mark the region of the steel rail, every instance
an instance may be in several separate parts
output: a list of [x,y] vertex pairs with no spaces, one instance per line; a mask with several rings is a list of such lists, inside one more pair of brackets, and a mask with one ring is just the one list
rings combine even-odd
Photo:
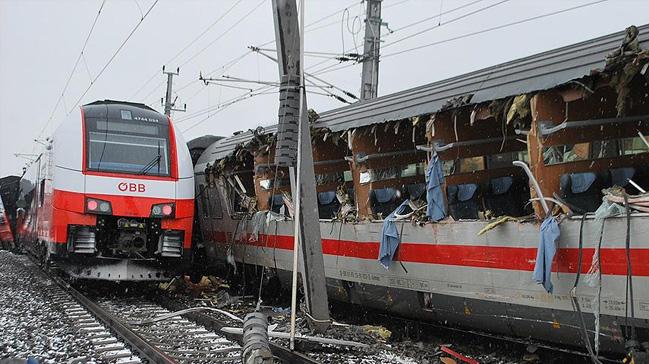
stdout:
[[[235,341],[242,345],[243,338],[242,335],[222,332],[221,329],[232,325],[210,315],[200,312],[192,312],[181,315],[188,319],[204,326],[209,330],[215,331],[223,335],[228,339]],[[306,364],[321,364],[320,362],[301,353],[296,351],[291,351],[290,349],[272,342],[268,342],[273,355],[285,363]],[[158,304],[172,311],[178,311],[187,307],[171,301],[165,298],[157,297]]]
[[98,305],[60,278],[43,272],[45,274],[83,306],[94,316],[98,319],[111,331],[126,343],[131,346],[131,351],[141,359],[146,360],[150,363],[161,364],[178,364],[178,362],[150,343],[119,320],[107,311]]

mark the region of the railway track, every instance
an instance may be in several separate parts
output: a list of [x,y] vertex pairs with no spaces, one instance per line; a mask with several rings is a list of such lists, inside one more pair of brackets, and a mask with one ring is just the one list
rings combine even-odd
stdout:
[[[102,298],[94,299],[81,292],[60,277],[53,274],[47,275],[62,288],[57,300],[64,306],[67,317],[75,322],[80,331],[86,334],[101,358],[107,362],[122,364],[149,363],[173,364],[178,363],[241,363],[241,336],[221,333],[220,328],[233,324],[202,313],[189,313],[186,317],[176,316],[163,321],[144,324],[142,323],[163,315],[170,315],[172,311],[153,301],[141,298],[111,299]],[[278,363],[317,364],[318,362],[304,355],[270,342],[271,349]],[[173,303],[167,302],[168,308]],[[86,358],[80,358],[80,363]]]

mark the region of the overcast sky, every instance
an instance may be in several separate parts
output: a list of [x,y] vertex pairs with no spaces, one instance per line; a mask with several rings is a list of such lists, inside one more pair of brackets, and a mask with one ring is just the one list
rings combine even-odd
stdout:
[[[101,99],[125,100],[146,103],[159,110],[164,90],[163,64],[172,69],[181,68],[174,84],[179,104],[187,103],[187,113],[175,112],[173,118],[187,140],[204,134],[229,135],[234,132],[277,122],[278,96],[274,89],[232,104],[227,103],[248,91],[216,85],[205,86],[197,80],[199,74],[225,75],[259,81],[278,81],[277,64],[248,50],[249,45],[260,45],[274,40],[271,0],[204,0],[182,1],[160,0],[86,94],[81,97],[155,0],[107,0],[61,102],[55,107],[101,4],[101,0],[86,1],[0,0],[0,176],[19,173],[26,160],[14,157],[13,153],[36,153],[39,149],[34,139],[48,137],[69,112],[78,112],[78,105]],[[384,0],[382,18],[392,32],[383,26],[382,60],[380,64],[379,95],[384,95],[507,61],[625,29],[628,25],[649,23],[649,0],[610,0],[570,11],[409,51],[405,50],[588,3],[592,0]],[[362,53],[364,5],[360,0],[306,0],[305,51],[328,53],[307,55],[305,62],[308,72],[322,71],[321,78],[357,95],[360,87],[360,64],[339,69],[338,61],[326,58],[347,51]],[[311,93],[308,99],[309,106],[319,112],[344,105],[330,97]],[[258,88],[258,84],[230,84],[239,87]],[[273,42],[264,46],[275,57]],[[433,29],[400,41],[427,28]]]

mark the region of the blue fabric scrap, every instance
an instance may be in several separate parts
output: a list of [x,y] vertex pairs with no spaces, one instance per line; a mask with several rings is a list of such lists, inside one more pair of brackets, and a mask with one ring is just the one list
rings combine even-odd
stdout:
[[437,154],[434,154],[431,159],[428,166],[427,171],[428,182],[427,183],[427,216],[433,221],[439,221],[446,218],[447,214],[446,206],[442,190],[442,186],[444,182],[444,175],[442,169],[441,163]]
[[537,256],[535,266],[532,277],[537,283],[542,284],[546,291],[549,293],[553,293],[553,286],[551,280],[552,263],[557,249],[556,243],[560,235],[559,225],[554,217],[550,216],[542,222],[540,229],[540,240],[537,252]]
[[380,242],[379,257],[378,259],[385,269],[389,269],[391,263],[395,253],[400,243],[400,237],[395,222],[396,214],[401,214],[409,207],[407,199],[402,204],[393,211],[389,216],[384,219]]

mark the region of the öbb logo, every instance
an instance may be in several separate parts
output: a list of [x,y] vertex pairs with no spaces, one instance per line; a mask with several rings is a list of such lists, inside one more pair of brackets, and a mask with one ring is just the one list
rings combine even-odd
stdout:
[[130,192],[145,192],[147,187],[143,184],[139,183],[140,184],[132,183],[122,182],[118,184],[118,189],[123,192],[129,191]]

